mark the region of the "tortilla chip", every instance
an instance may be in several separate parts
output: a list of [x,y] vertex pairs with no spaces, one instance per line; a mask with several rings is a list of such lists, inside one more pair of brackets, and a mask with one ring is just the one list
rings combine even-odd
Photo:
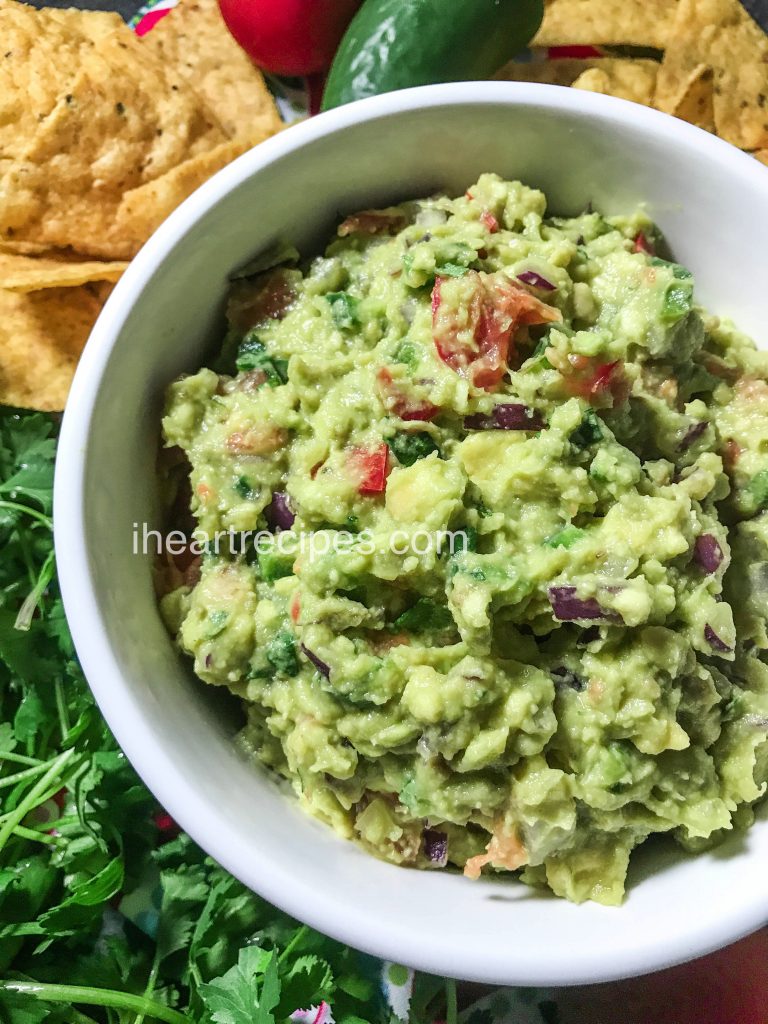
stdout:
[[572,84],[574,88],[587,90],[617,97],[650,106],[655,92],[658,63],[651,60],[629,60],[605,58],[596,63],[594,67],[584,71]]
[[59,411],[63,409],[77,362],[92,327],[112,286],[107,284],[92,284],[74,288],[51,289],[25,294],[0,289],[0,403],[46,411]]
[[715,132],[714,107],[714,70],[707,65],[702,64],[697,66],[684,82],[670,112],[676,116],[688,122],[711,132]]
[[665,49],[678,0],[547,0],[542,24],[531,45],[542,47],[569,45],[627,45]]
[[217,0],[181,0],[178,6],[158,23],[143,39],[143,45],[154,53],[167,69],[171,69],[191,86],[227,134],[232,138],[260,132],[270,134],[282,126],[281,118],[261,72],[250,60],[228,31],[221,16]]
[[548,61],[538,60],[526,62],[512,62],[506,65],[496,74],[495,78],[503,80],[570,86],[584,72],[602,63],[601,59],[588,60],[572,59],[560,59]]
[[[21,156],[38,130],[39,124],[54,108],[60,96],[67,93],[79,67],[83,54],[93,49],[100,38],[125,26],[117,14],[39,9],[11,0],[0,0],[0,37],[2,44],[0,55],[0,170],[6,169],[3,162]],[[90,35],[84,35],[76,28],[85,17],[94,19]]]
[[649,104],[654,94],[658,63],[651,60],[628,60],[616,58],[598,58],[594,59],[561,59],[546,61],[514,62],[505,66],[497,77],[509,80],[571,86],[612,95],[642,103]]
[[116,226],[122,237],[128,239],[134,247],[138,248],[181,202],[214,174],[263,138],[258,137],[251,139],[232,140],[182,163],[162,176],[126,193],[117,212]]
[[193,92],[166,72],[127,28],[122,32],[105,35],[92,50],[82,53],[78,72],[67,93],[60,96],[52,112],[41,124],[21,158],[13,160],[0,181],[0,228],[4,239],[72,249],[93,256],[117,259],[130,258],[136,251],[115,230],[114,218],[124,192],[160,176],[184,160],[226,140],[223,132],[201,109]]
[[127,267],[127,262],[82,261],[72,256],[39,257],[4,253],[0,253],[0,289],[21,292],[29,292],[52,288],[75,287],[95,281],[105,281],[116,282]]
[[714,72],[713,121],[718,135],[741,148],[752,150],[768,148],[768,38],[737,0],[679,0],[675,21],[659,76],[656,101],[659,108],[672,112],[683,88],[702,64],[712,67]]
[[757,159],[764,164],[768,165],[768,148],[756,151],[752,155]]
[[50,252],[49,247],[35,243],[21,242],[16,242],[0,238],[0,253],[9,253],[28,256],[37,255]]

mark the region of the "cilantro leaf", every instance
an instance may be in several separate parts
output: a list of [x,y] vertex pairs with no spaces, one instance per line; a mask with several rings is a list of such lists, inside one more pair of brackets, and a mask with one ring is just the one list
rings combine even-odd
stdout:
[[200,994],[211,1020],[217,1024],[275,1024],[275,1018],[272,1012],[280,1001],[280,985],[276,955],[272,951],[268,952],[256,946],[251,946],[240,950],[237,964],[231,968],[221,977],[201,986]]

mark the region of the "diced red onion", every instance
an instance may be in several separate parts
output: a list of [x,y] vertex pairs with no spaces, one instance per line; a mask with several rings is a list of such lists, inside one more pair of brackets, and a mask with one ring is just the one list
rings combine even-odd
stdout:
[[273,492],[271,503],[265,508],[265,515],[268,524],[271,530],[282,529],[287,530],[291,528],[295,520],[295,515],[290,507],[288,495],[283,492]]
[[708,425],[707,421],[701,421],[694,424],[688,429],[679,446],[679,451],[685,451],[694,444],[706,429]]
[[476,414],[464,418],[464,428],[470,430],[522,430],[537,431],[544,428],[545,422],[538,411],[529,409],[526,405],[519,403],[497,404],[490,415]]
[[532,287],[546,291],[552,291],[556,290],[556,286],[535,271],[529,270],[517,275],[518,280]]
[[301,644],[301,650],[308,659],[326,679],[330,677],[330,667],[311,651],[303,644]]
[[577,596],[577,588],[573,586],[551,586],[548,591],[548,595],[555,617],[561,621],[590,620],[608,620],[612,616],[601,607],[595,598],[582,599]]
[[729,653],[734,649],[727,644],[717,635],[712,627],[706,623],[704,631],[704,637],[713,649],[721,653]]
[[702,534],[696,538],[694,546],[694,559],[699,566],[708,574],[715,573],[721,564],[723,559],[723,552],[721,547],[716,538],[710,534]]
[[424,828],[423,835],[424,851],[429,860],[438,867],[445,867],[447,863],[448,838],[446,833],[434,829]]

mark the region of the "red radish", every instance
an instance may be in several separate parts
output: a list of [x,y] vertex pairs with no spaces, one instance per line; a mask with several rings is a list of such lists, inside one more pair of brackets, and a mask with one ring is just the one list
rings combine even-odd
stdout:
[[599,58],[603,57],[603,52],[599,49],[593,46],[585,45],[565,45],[549,47],[547,56],[550,60],[565,59],[586,59]]
[[562,1024],[603,1024],[607,1021],[619,1021],[623,1024],[768,1024],[768,929],[764,929],[747,939],[702,959],[655,974],[620,982],[564,990],[559,1019]]
[[330,66],[341,38],[354,14],[360,5],[361,0],[219,0],[222,15],[230,32],[254,62],[267,71],[286,76],[308,76],[325,70]]

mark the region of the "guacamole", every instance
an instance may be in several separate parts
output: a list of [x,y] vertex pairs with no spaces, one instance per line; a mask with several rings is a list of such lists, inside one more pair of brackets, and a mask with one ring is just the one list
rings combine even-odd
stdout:
[[232,277],[226,338],[215,366],[171,383],[163,422],[164,480],[175,526],[205,541],[164,566],[162,608],[167,624],[200,678],[240,697],[247,721],[238,740],[247,754],[290,782],[304,808],[371,852],[397,864],[478,874],[510,873],[573,901],[621,902],[631,850],[659,832],[696,851],[749,824],[768,777],[768,358],[732,326],[696,308],[692,275],[673,261],[646,215],[549,217],[542,192],[486,173],[460,198],[438,196],[343,219],[323,255],[305,262],[287,246],[261,256]]

